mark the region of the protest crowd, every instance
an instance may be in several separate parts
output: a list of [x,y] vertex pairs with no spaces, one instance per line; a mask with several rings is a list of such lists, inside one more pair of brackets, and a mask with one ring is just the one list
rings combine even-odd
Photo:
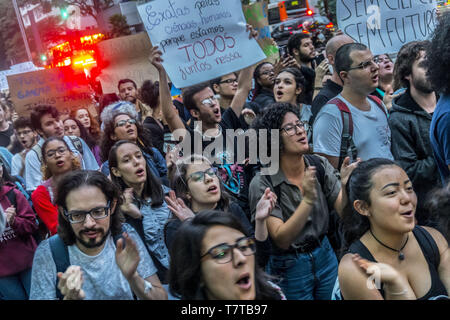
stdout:
[[[192,300],[449,300],[450,288],[450,65],[450,13],[441,14],[431,39],[405,43],[398,52],[374,55],[366,45],[358,43],[338,29],[319,52],[309,33],[291,34],[283,53],[274,63],[264,60],[240,70],[223,69],[222,76],[182,88],[180,96],[173,96],[165,64],[166,51],[155,45],[146,54],[160,79],[146,81],[139,87],[134,79],[118,80],[116,94],[103,95],[93,90],[95,112],[85,106],[65,113],[48,103],[34,106],[28,116],[19,116],[7,94],[2,95],[0,114],[0,300],[133,300],[187,299]],[[259,34],[247,24],[248,40]]]

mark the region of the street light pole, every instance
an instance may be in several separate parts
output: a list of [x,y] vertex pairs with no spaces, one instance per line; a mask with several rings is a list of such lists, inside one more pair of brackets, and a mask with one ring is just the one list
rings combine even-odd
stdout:
[[20,14],[16,0],[12,0],[16,15],[19,25],[24,43],[28,58],[29,61],[32,61],[31,53],[29,47],[25,32],[22,20],[21,14]]

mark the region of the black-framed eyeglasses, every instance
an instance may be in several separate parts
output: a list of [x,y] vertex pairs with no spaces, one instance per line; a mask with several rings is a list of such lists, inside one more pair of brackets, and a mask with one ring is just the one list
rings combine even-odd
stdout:
[[122,120],[118,121],[115,125],[115,127],[120,127],[124,126],[128,123],[129,124],[136,124],[136,120],[134,119],[125,119],[127,120]]
[[236,82],[237,84],[238,80],[237,78],[233,79],[227,79],[219,82],[219,84],[221,84],[225,83],[230,84]]
[[201,259],[205,258],[208,255],[216,262],[220,264],[224,264],[234,260],[234,256],[233,249],[238,249],[243,255],[248,256],[254,255],[256,251],[256,246],[254,237],[244,237],[237,240],[235,244],[230,245],[226,243],[219,244],[209,249],[206,253],[201,256]]
[[296,134],[297,133],[297,129],[296,128],[307,131],[309,130],[309,123],[307,122],[302,121],[298,121],[294,124],[296,125],[289,124],[282,128],[286,133],[287,135],[292,136]]
[[52,158],[56,156],[56,152],[57,153],[61,155],[63,155],[69,150],[65,147],[59,147],[59,148],[52,150],[47,151],[46,153],[46,157],[48,158]]
[[100,220],[105,218],[108,216],[108,212],[110,207],[110,202],[109,200],[106,206],[98,207],[96,207],[88,211],[75,210],[73,211],[66,211],[66,209],[64,209],[64,214],[72,224],[81,223],[85,221],[87,215],[88,215],[95,220]]
[[191,179],[196,182],[200,181],[201,180],[205,181],[206,174],[212,177],[216,176],[217,172],[217,168],[213,167],[210,168],[204,171],[199,171],[192,173],[188,176],[186,181],[190,181],[188,180]]
[[216,104],[217,100],[218,101],[216,97],[215,96],[211,96],[211,97],[205,99],[201,101],[201,104],[205,106],[206,107],[210,107]]
[[354,67],[349,68],[348,71],[355,69],[366,69],[372,65],[378,66],[377,65],[377,64],[374,59],[375,58],[373,58],[368,61],[364,62],[363,62],[358,65]]

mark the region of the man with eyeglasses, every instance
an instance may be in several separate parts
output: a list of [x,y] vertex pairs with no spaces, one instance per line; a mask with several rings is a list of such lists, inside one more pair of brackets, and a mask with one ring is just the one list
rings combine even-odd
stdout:
[[123,216],[120,210],[120,192],[115,184],[100,172],[92,171],[75,171],[67,174],[60,182],[57,195],[55,201],[58,206],[59,223],[58,234],[41,242],[34,255],[30,295],[30,300],[53,300],[57,299],[72,300],[132,300],[135,296],[139,299],[146,300],[167,299],[167,295],[156,273],[156,268],[137,232],[129,225],[123,222]]
[[63,123],[60,119],[60,114],[55,107],[48,105],[38,105],[33,110],[30,117],[32,127],[41,137],[37,143],[31,149],[26,155],[25,160],[25,181],[27,191],[32,192],[42,183],[42,174],[41,170],[42,160],[42,155],[41,148],[44,142],[47,138],[54,137],[62,138],[66,141],[72,152],[78,156],[80,160],[83,169],[92,170],[98,170],[99,168],[98,164],[91,150],[84,140],[78,137],[72,137],[64,135]]
[[37,132],[32,128],[31,122],[29,118],[21,117],[14,121],[13,125],[17,139],[24,148],[21,152],[15,154],[12,159],[11,168],[11,175],[16,176],[25,177],[25,158],[27,153],[35,146],[39,139]]
[[219,106],[220,104],[222,115],[225,110],[229,108],[238,88],[238,76],[234,71],[233,73],[227,74],[217,78],[210,80],[210,85],[216,95],[219,95]]
[[326,157],[335,168],[339,169],[347,155],[353,162],[357,159],[368,160],[374,158],[385,158],[393,160],[391,149],[391,134],[387,119],[387,109],[379,99],[370,95],[378,85],[378,65],[374,62],[372,53],[365,45],[358,43],[348,43],[339,48],[336,54],[335,66],[337,74],[343,83],[343,91],[320,110],[316,118],[313,128],[313,136],[314,152]]

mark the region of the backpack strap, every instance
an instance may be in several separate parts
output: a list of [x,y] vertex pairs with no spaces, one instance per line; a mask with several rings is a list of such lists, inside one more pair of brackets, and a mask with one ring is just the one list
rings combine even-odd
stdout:
[[386,109],[383,107],[383,103],[382,100],[377,97],[378,96],[373,95],[369,95],[368,98],[374,102],[375,102],[375,103],[383,112],[386,116],[387,118],[388,116]]
[[41,164],[42,162],[42,147],[38,144],[36,144],[32,149],[36,154],[40,162]]
[[[53,259],[55,263],[56,267],[56,273],[60,272],[64,273],[70,265],[69,255],[67,246],[64,243],[60,237],[57,234],[49,238],[49,243]],[[59,279],[57,277],[55,287],[56,291],[56,295],[59,300],[63,300],[64,297],[58,288]]]
[[353,162],[357,160],[357,150],[352,138],[353,132],[353,122],[352,118],[351,113],[348,107],[342,100],[338,98],[333,98],[328,104],[335,104],[338,108],[341,114],[343,125],[340,150],[338,169],[341,167],[344,160],[347,155],[349,150]]
[[325,170],[320,160],[316,155],[310,154],[305,154],[304,157],[306,157],[311,166],[315,166],[317,170],[316,171],[316,176],[323,190],[325,179]]
[[81,141],[79,137],[75,136],[68,136],[72,143],[76,149],[80,154],[82,156],[84,155],[82,142]]

